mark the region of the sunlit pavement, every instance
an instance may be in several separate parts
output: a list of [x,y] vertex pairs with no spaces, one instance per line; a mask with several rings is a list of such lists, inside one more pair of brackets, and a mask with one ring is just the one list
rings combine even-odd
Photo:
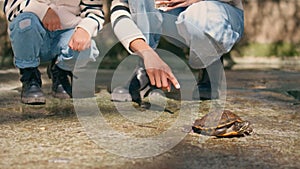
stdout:
[[[110,168],[130,169],[135,168],[150,169],[185,168],[189,169],[210,168],[298,168],[300,164],[299,160],[300,156],[300,103],[299,98],[300,70],[293,66],[271,65],[244,65],[236,65],[230,70],[226,70],[227,94],[225,109],[233,111],[242,118],[250,121],[255,133],[249,136],[236,138],[219,138],[189,134],[175,147],[161,154],[146,158],[136,158],[122,157],[99,145],[90,137],[79,122],[71,100],[60,100],[52,98],[50,94],[51,85],[43,68],[43,90],[48,94],[46,105],[30,106],[21,104],[19,96],[21,87],[16,69],[0,70],[0,158],[0,168]],[[170,106],[169,111],[161,112],[159,121],[143,125],[137,125],[123,118],[110,100],[110,96],[106,89],[112,74],[112,70],[99,70],[96,81],[95,96],[99,107],[108,124],[120,132],[130,133],[134,137],[150,137],[167,130],[177,114],[180,101],[170,99]],[[199,117],[207,113],[211,101],[187,101],[183,103],[192,106],[200,104]],[[120,145],[127,146],[129,150],[132,145],[120,141]],[[145,150],[151,150],[151,145],[145,144]],[[147,110],[149,114],[154,112]],[[137,105],[132,104],[139,110]],[[107,131],[107,135],[112,134]]]

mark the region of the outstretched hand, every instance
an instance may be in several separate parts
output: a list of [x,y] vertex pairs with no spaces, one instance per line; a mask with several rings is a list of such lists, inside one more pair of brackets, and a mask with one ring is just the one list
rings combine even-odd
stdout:
[[144,63],[146,71],[150,80],[151,85],[155,86],[164,90],[170,91],[171,89],[171,84],[173,84],[176,89],[180,89],[180,85],[173,73],[171,69],[160,57],[144,40],[140,39],[137,39],[130,43],[130,49],[132,50],[141,57],[143,58]]
[[155,51],[151,49],[152,50],[141,51],[140,54],[143,57],[145,68],[151,83],[151,85],[155,86],[164,90],[170,91],[171,89],[171,84],[173,84],[177,90],[178,88],[179,90],[180,86],[177,80],[169,66],[161,59]]
[[157,5],[163,5],[167,6],[163,8],[165,12],[166,11],[169,11],[174,9],[177,8],[190,6],[192,4],[203,0],[156,0],[155,3]]

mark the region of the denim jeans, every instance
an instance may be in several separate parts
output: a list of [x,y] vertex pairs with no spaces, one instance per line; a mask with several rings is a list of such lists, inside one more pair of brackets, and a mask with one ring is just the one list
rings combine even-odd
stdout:
[[10,38],[14,54],[14,58],[16,67],[21,68],[38,67],[41,62],[51,61],[53,59],[57,58],[57,64],[60,68],[68,71],[72,71],[74,67],[77,60],[79,60],[79,66],[84,66],[90,61],[94,61],[99,54],[96,44],[93,40],[90,48],[80,52],[70,49],[68,45],[70,39],[75,29],[69,29],[54,31],[49,31],[43,27],[42,23],[36,15],[29,12],[25,12],[20,14],[11,22],[9,26]]
[[189,65],[194,68],[202,68],[206,67],[218,59],[224,54],[230,51],[236,42],[240,40],[244,31],[244,14],[242,10],[223,2],[215,1],[201,1],[193,4],[186,8],[179,8],[166,12],[154,8],[154,0],[128,0],[131,13],[132,13],[133,19],[146,37],[147,41],[152,48],[156,48],[159,41],[160,35],[165,36],[167,40],[171,40],[176,44],[184,44],[190,48]]

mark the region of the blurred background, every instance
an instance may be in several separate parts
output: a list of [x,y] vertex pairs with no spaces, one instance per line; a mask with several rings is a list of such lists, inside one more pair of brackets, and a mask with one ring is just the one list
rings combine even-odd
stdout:
[[[300,60],[298,56],[300,56],[300,31],[299,27],[300,23],[300,0],[244,0],[245,16],[245,33],[243,39],[238,43],[227,57],[233,64],[237,59],[250,58],[275,58],[281,60]],[[7,25],[5,17],[1,9],[0,16],[0,69],[4,69],[9,67],[13,67],[13,55],[7,33]],[[103,61],[104,68],[114,68],[127,54],[122,45],[118,44],[113,46],[111,50],[107,54]],[[185,57],[187,54],[187,50],[179,49],[163,40],[160,45],[161,48],[167,48],[180,56]],[[96,38],[97,43],[103,43],[102,39],[105,39],[106,46],[114,40],[108,40],[113,38],[109,29],[105,32],[101,32],[101,38],[100,34]],[[105,5],[104,10],[106,14],[107,26],[110,27],[109,20],[109,14],[110,0],[105,0]],[[3,8],[3,1],[0,1],[0,7]]]

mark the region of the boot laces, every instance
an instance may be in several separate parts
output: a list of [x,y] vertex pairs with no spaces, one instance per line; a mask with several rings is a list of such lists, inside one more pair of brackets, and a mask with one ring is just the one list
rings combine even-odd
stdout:
[[38,69],[36,68],[24,68],[26,69],[22,69],[21,72],[22,75],[21,80],[23,82],[25,82],[26,86],[30,87],[31,86],[36,85],[40,87],[41,87],[42,83],[41,79],[41,75]]

